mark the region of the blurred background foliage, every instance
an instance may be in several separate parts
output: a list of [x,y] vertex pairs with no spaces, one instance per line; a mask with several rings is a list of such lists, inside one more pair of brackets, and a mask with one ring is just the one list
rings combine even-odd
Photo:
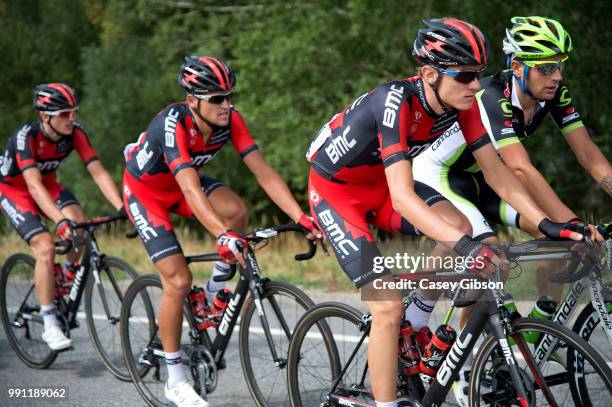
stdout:
[[[513,15],[541,15],[558,19],[572,35],[574,45],[565,80],[591,134],[606,156],[612,159],[611,94],[610,44],[612,40],[609,1],[578,2],[567,0],[525,3],[498,1],[447,0],[443,1],[275,1],[115,0],[5,0],[0,3],[0,75],[0,140],[1,146],[21,123],[37,120],[30,102],[35,84],[53,81],[74,85],[82,97],[79,120],[89,134],[103,162],[119,185],[124,167],[122,152],[124,145],[135,140],[159,109],[185,97],[177,85],[178,70],[185,54],[212,54],[226,59],[237,72],[237,95],[233,103],[243,114],[252,133],[269,162],[282,174],[304,207],[308,167],[303,155],[312,135],[327,120],[355,98],[383,81],[414,75],[414,64],[410,54],[413,39],[423,17],[455,16],[478,25],[492,41],[495,57],[487,72],[492,74],[505,64],[500,42]],[[612,219],[610,199],[580,167],[551,119],[526,143],[532,158],[562,198],[581,215],[595,220]],[[250,207],[252,224],[258,225],[287,220],[267,198],[230,147],[203,169],[237,190]],[[58,172],[61,182],[71,187],[90,216],[112,211],[74,153]]]

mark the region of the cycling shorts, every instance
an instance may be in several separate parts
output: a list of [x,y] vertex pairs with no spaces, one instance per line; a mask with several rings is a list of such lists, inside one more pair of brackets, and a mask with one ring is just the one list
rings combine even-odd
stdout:
[[465,171],[449,171],[449,167],[436,165],[429,165],[423,160],[414,160],[413,165],[413,173],[414,179],[427,185],[441,194],[466,216],[472,227],[473,232],[472,237],[476,240],[482,240],[489,237],[496,236],[489,222],[518,228],[520,216],[516,210],[498,196],[496,192],[487,184],[481,172],[472,173]]
[[[192,217],[193,213],[180,189],[174,190],[163,190],[153,189],[134,179],[126,170],[124,174],[123,189],[123,199],[126,210],[131,221],[136,227],[147,252],[154,263],[171,255],[182,253],[182,249],[178,241],[170,219],[170,212],[185,217]],[[208,196],[217,188],[224,185],[219,181],[207,175],[200,175],[200,180],[203,192]]]
[[[44,225],[40,215],[45,216],[37,205],[27,189],[14,187],[6,184],[0,183],[0,206],[2,211],[9,221],[11,225],[24,240],[29,243],[32,238],[38,234],[45,232],[49,232],[48,228]],[[70,205],[79,205],[79,203],[70,190],[58,183],[55,179],[43,177],[43,185],[48,191],[56,206],[60,210]]]
[[[311,168],[308,189],[309,202],[312,215],[329,242],[342,268],[357,288],[361,288],[384,274],[389,274],[388,269],[381,273],[374,273],[369,265],[373,265],[373,258],[381,255],[368,224],[386,231],[397,232],[407,235],[417,235],[421,233],[397,212],[393,209],[389,188],[385,179],[381,182],[364,184],[343,184],[324,178]],[[425,184],[415,182],[415,192],[430,206],[446,198]]]

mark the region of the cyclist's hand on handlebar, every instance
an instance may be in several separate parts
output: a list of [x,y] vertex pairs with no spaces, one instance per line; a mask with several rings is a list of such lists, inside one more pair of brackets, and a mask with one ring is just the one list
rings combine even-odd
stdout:
[[498,264],[502,264],[502,260],[487,244],[472,240],[468,236],[464,235],[455,245],[453,248],[457,253],[465,257],[465,265],[466,269],[480,277],[487,278],[491,276],[495,271]]
[[305,215],[307,214],[302,214],[299,219],[297,223],[309,230],[311,232],[306,237],[311,240],[319,239],[323,239],[323,235],[314,221],[312,217]]
[[248,244],[246,240],[230,230],[228,230],[217,237],[217,249],[219,254],[226,263],[232,263],[236,261],[245,268],[246,264],[244,258],[246,254]]
[[578,219],[573,219],[564,223],[559,223],[553,222],[546,218],[544,218],[537,227],[547,238],[554,240],[582,240],[586,225],[585,223]]
[[56,229],[55,234],[58,238],[66,240],[68,240],[72,239],[72,227],[73,222],[66,218],[62,218],[56,225]]

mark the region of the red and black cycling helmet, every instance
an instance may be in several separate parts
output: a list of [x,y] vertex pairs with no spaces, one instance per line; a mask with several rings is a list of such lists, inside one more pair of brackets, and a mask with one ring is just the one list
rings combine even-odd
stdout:
[[189,93],[196,94],[202,94],[214,92],[231,92],[235,85],[236,79],[235,72],[228,64],[221,60],[211,56],[187,56],[184,63],[181,68],[178,80],[180,86]]
[[474,65],[486,65],[491,56],[491,49],[485,36],[477,27],[464,21],[453,18],[423,19],[427,27],[419,29],[413,48],[413,57],[422,65],[430,64],[441,66]]
[[36,110],[43,112],[53,112],[65,110],[73,110],[78,108],[79,98],[75,90],[66,84],[58,83],[49,83],[36,86],[33,99],[33,105]]

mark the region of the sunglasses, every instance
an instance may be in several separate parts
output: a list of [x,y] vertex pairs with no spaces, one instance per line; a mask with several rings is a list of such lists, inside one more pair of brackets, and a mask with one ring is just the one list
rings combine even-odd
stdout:
[[204,100],[209,103],[216,105],[222,104],[226,99],[229,103],[234,93],[230,92],[229,93],[213,95],[194,95],[195,97],[199,99]]
[[468,84],[475,80],[480,80],[486,68],[483,68],[479,70],[460,70],[462,71],[447,70],[439,67],[433,66],[436,70],[442,73],[453,77],[454,80],[460,83],[464,84]]
[[76,114],[78,108],[74,108],[76,109],[61,110],[52,112],[46,112],[47,116],[59,117],[62,119],[69,119],[72,114]]
[[547,76],[551,75],[558,70],[563,73],[564,67],[564,63],[568,58],[567,56],[561,60],[557,61],[520,61],[525,65],[531,68],[535,68],[539,72],[544,75]]

